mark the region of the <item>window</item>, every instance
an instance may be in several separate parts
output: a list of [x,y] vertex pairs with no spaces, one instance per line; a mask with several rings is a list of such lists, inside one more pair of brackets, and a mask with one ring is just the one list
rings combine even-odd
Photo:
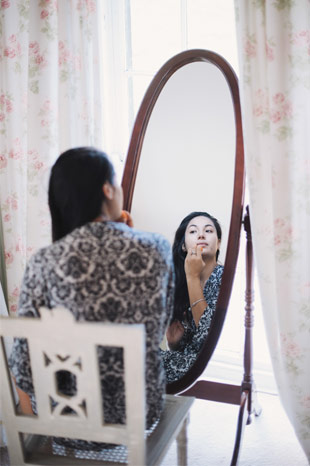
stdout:
[[[197,48],[214,50],[226,59],[238,75],[237,41],[235,29],[234,0],[103,0],[103,54],[102,58],[104,66],[103,99],[103,106],[105,113],[104,131],[106,144],[105,150],[111,155],[120,181],[132,129],[136,115],[145,92],[153,77],[166,61],[181,51]],[[242,239],[236,277],[234,283],[232,298],[224,329],[208,370],[209,375],[221,378],[227,378],[239,383],[243,356],[244,337],[245,277],[245,235],[242,231]],[[254,357],[256,370],[259,374],[259,385],[274,392],[275,388],[264,329],[257,280],[255,281],[254,325]]]
[[104,81],[103,85],[104,93],[105,122],[104,127],[106,145],[105,149],[113,157],[120,179],[127,151],[131,132],[139,106],[147,88],[156,73],[168,59],[184,50],[198,48],[215,50],[227,60],[237,73],[238,63],[233,0],[160,0],[104,0],[103,6],[104,28],[103,44]]

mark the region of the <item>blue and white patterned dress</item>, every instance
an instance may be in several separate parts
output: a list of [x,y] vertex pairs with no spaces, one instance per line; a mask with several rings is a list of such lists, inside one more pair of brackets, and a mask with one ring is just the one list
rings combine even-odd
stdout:
[[[163,395],[165,391],[165,377],[158,349],[164,335],[173,309],[174,277],[170,243],[162,235],[143,232],[130,228],[126,224],[111,222],[92,222],[78,228],[63,238],[33,255],[26,268],[21,291],[18,315],[23,316],[37,316],[39,307],[44,306],[51,309],[59,305],[66,307],[72,312],[77,320],[96,321],[105,321],[117,323],[144,323],[146,332],[146,395],[147,427],[151,426],[159,417],[163,406]],[[124,422],[123,370],[121,349],[115,348],[100,348],[99,358],[105,420],[112,423]],[[30,395],[34,410],[35,402],[26,340],[16,338],[10,359],[10,366],[18,387]],[[62,390],[70,396],[74,390],[72,379],[62,380]]]
[[220,288],[223,271],[223,266],[218,264],[214,269],[205,284],[203,291],[204,297],[208,305],[200,319],[199,323],[197,328],[191,313],[188,320],[183,322],[185,330],[184,334],[176,350],[169,350],[165,351],[161,350],[161,354],[165,369],[166,377],[168,383],[178,380],[188,371],[195,361],[208,333],[216,307],[217,300]]

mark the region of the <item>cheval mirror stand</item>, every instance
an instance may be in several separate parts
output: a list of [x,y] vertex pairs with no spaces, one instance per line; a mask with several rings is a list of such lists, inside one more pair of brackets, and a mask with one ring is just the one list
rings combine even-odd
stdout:
[[[252,372],[253,354],[252,346],[253,312],[253,252],[249,208],[243,213],[245,185],[244,152],[242,122],[238,80],[230,64],[218,54],[210,50],[195,49],[182,52],[166,62],[154,77],[146,92],[137,115],[130,142],[122,182],[124,197],[124,208],[133,213],[136,228],[155,230],[159,225],[151,223],[151,217],[157,221],[162,217],[168,219],[165,224],[171,223],[171,215],[188,201],[184,196],[184,183],[177,189],[177,179],[186,180],[187,192],[196,192],[191,211],[200,210],[193,206],[202,197],[206,205],[221,217],[220,207],[211,203],[219,198],[213,193],[220,192],[227,208],[225,226],[229,229],[222,283],[218,298],[217,305],[209,332],[194,364],[182,378],[166,386],[166,393],[195,397],[201,399],[240,405],[231,465],[237,464],[245,425],[250,423],[253,412],[257,417],[262,412],[257,400]],[[242,224],[246,235],[245,335],[244,352],[244,375],[240,386],[200,379],[214,351],[221,333],[229,303],[238,257]],[[189,178],[187,172],[189,166],[203,167],[199,172],[200,178],[195,177],[195,186],[188,187]],[[231,178],[232,199],[225,196],[226,182],[219,188],[221,180],[216,175],[220,172],[223,179],[228,173]],[[152,198],[152,192],[158,194],[158,180],[161,181],[161,193],[167,185],[170,191],[165,191],[162,202]],[[209,170],[214,176],[205,177]],[[173,168],[177,166],[177,177]],[[183,146],[188,148],[182,154]],[[198,153],[200,158],[193,161]],[[178,211],[178,219],[183,218]],[[211,157],[216,152],[217,157]],[[213,178],[216,184],[212,185]]]

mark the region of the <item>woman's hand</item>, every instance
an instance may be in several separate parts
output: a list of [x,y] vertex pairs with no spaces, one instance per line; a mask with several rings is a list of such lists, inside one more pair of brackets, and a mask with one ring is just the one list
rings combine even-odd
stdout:
[[204,265],[205,265],[202,258],[202,248],[200,246],[193,248],[189,248],[185,261],[185,271],[187,283],[189,298],[192,314],[196,327],[198,327],[201,316],[202,316],[207,305],[203,295],[203,291],[201,281],[201,275]]
[[204,266],[204,262],[202,258],[202,248],[199,246],[194,248],[190,248],[187,253],[187,255],[185,259],[185,266],[184,264],[185,270],[186,278],[199,278],[200,280],[200,275]]
[[19,398],[19,407],[22,414],[30,415],[34,415],[32,408],[31,401],[29,395],[18,387],[16,384],[15,378],[13,378],[18,396]]
[[124,223],[130,227],[133,227],[133,220],[131,215],[128,211],[124,210],[122,210],[121,216],[115,221],[118,222]]
[[169,348],[172,350],[176,350],[182,337],[183,337],[185,329],[180,321],[174,320],[168,328],[166,332],[166,336]]

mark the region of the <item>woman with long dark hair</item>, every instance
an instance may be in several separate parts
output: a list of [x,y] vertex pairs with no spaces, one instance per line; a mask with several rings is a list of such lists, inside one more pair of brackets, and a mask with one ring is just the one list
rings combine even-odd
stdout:
[[[142,232],[128,226],[122,216],[123,194],[115,176],[114,169],[106,154],[93,148],[83,147],[65,151],[57,160],[51,170],[48,196],[52,222],[53,243],[35,253],[27,265],[20,295],[19,316],[38,316],[41,305],[50,309],[60,306],[67,308],[79,320],[121,323],[144,323],[146,333],[146,424],[149,428],[159,418],[163,405],[163,395],[165,391],[165,379],[158,352],[158,348],[172,313],[174,284],[171,248],[168,241],[159,234]],[[98,347],[99,363],[105,423],[124,423],[125,408],[122,353],[120,349]],[[31,415],[36,409],[27,344],[25,340],[17,339],[14,343],[13,351],[10,360],[11,371],[15,379],[22,411]],[[71,396],[76,390],[74,379],[62,375],[59,383],[64,394]],[[102,445],[95,445],[88,442],[59,440],[63,444],[85,449],[101,449]]]
[[193,212],[183,219],[176,232],[172,250],[175,273],[175,288],[174,309],[172,321],[166,333],[167,342],[169,347],[169,351],[161,351],[167,382],[172,382],[179,379],[185,374],[195,361],[209,330],[215,310],[223,271],[223,266],[218,263],[218,259],[222,234],[218,220],[206,212]]

